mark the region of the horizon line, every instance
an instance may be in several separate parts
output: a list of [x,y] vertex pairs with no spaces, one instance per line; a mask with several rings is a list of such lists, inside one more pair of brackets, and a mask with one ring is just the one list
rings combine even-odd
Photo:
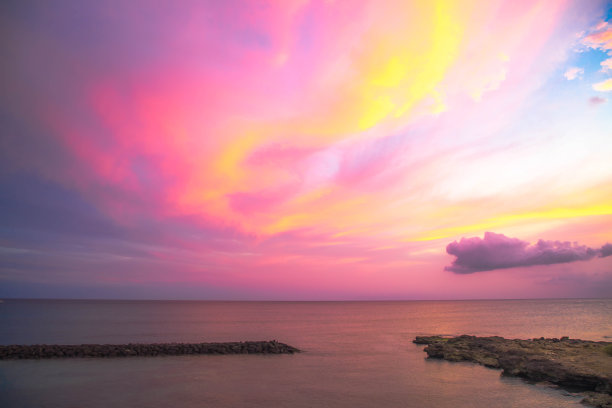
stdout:
[[137,302],[217,302],[245,302],[253,303],[257,302],[278,303],[341,303],[372,302],[454,302],[477,301],[521,301],[546,300],[550,301],[555,300],[612,300],[612,297],[557,297],[517,298],[471,298],[449,299],[296,299],[292,300],[288,299],[161,299],[139,298],[56,298],[37,297],[17,298],[8,297],[0,298],[0,303],[9,300],[16,301],[114,301]]

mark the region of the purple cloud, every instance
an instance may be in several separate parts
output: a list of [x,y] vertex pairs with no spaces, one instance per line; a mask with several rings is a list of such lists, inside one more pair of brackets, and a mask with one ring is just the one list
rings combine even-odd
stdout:
[[603,104],[607,102],[607,99],[602,97],[596,96],[589,98],[589,104],[592,106],[597,106]]
[[608,243],[605,243],[600,250],[600,257],[606,257],[612,255],[612,244]]
[[591,248],[584,245],[568,242],[539,240],[535,245],[516,238],[511,238],[504,235],[491,232],[485,232],[484,239],[478,237],[466,238],[450,243],[446,248],[447,253],[456,257],[450,266],[445,267],[445,270],[460,274],[468,274],[476,272],[524,266],[545,265],[589,260],[597,256],[604,257],[612,255],[612,244],[608,243],[598,249]]

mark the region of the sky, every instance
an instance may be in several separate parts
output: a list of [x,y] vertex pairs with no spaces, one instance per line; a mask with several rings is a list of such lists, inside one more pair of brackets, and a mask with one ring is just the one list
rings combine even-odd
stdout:
[[599,1],[477,0],[386,1],[352,0],[215,1],[13,0],[0,2],[0,123],[0,297],[252,300],[363,300],[594,297],[612,297],[612,3]]

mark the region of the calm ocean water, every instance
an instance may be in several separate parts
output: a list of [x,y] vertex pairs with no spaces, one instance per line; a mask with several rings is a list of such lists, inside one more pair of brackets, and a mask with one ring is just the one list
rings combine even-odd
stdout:
[[424,348],[410,343],[416,335],[441,334],[497,335],[514,338],[551,337],[569,336],[575,338],[609,341],[612,337],[612,299],[601,300],[429,301],[389,302],[253,302],[6,300],[0,304],[0,344],[171,342],[235,341],[276,339],[304,350],[302,354],[265,356],[249,355],[21,361],[0,361],[0,407],[341,407],[582,407],[577,397],[543,385],[529,385],[518,379],[501,377],[498,371],[471,364],[425,360]]

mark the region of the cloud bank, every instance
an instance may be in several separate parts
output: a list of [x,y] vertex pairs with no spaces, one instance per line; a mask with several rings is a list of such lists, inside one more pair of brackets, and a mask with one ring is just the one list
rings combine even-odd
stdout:
[[612,255],[612,244],[608,243],[598,249],[591,248],[584,245],[568,242],[540,240],[535,244],[491,232],[486,232],[483,239],[478,237],[466,238],[450,243],[446,248],[447,253],[456,257],[450,266],[445,267],[445,270],[460,274],[468,274],[477,272],[518,267],[525,267],[537,265],[545,265],[589,260],[595,257],[604,257]]

